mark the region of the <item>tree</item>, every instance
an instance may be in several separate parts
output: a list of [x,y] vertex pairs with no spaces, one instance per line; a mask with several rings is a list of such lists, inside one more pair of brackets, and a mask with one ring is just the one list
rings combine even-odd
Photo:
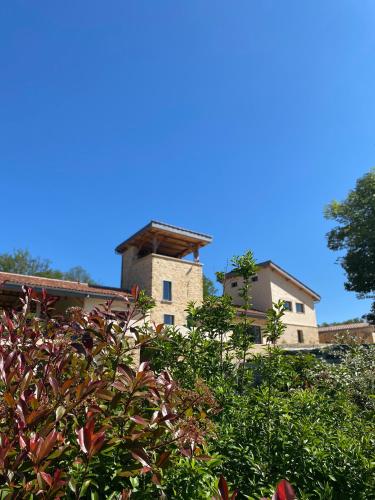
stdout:
[[22,249],[17,249],[12,253],[14,254],[6,253],[0,255],[0,271],[12,273],[40,276],[62,279],[64,274],[60,271],[52,269],[50,260],[46,259],[42,259],[39,257],[33,257],[28,250]]
[[350,191],[346,199],[342,202],[334,201],[325,208],[325,218],[338,222],[338,225],[329,231],[327,235],[328,248],[335,251],[345,250],[346,254],[340,258],[341,264],[347,275],[345,286],[347,290],[356,292],[361,297],[374,297],[375,287],[375,168],[358,180],[354,189]]
[[80,266],[76,266],[74,267],[73,267],[68,271],[64,273],[64,279],[72,281],[76,281],[88,283],[88,282],[92,283],[93,281],[91,277],[87,271],[84,268]]
[[362,323],[364,320],[364,318],[355,317],[355,318],[345,320],[341,321],[329,322],[324,322],[318,325],[320,327],[333,326],[337,325],[341,325],[353,323]]
[[239,390],[242,391],[244,382],[245,368],[245,364],[248,352],[253,342],[252,333],[252,321],[248,319],[248,313],[251,307],[251,291],[252,279],[256,274],[258,268],[252,251],[249,250],[240,256],[234,256],[231,260],[232,266],[235,268],[233,269],[242,279],[242,285],[239,290],[239,295],[243,300],[243,311],[240,312],[241,321],[235,325],[233,330],[232,341],[234,347],[241,360],[241,372],[239,380]]
[[13,252],[13,254],[7,253],[0,254],[0,271],[5,272],[36,276],[59,279],[65,279],[73,281],[89,282],[93,283],[92,278],[86,270],[80,266],[76,266],[65,272],[51,268],[51,261],[48,259],[43,259],[39,257],[33,257],[27,249],[18,249]]
[[[342,202],[333,201],[325,210],[325,218],[338,221],[338,226],[334,227],[327,235],[328,247],[334,251],[346,250],[346,255],[340,258],[341,264],[347,275],[345,286],[347,290],[356,292],[360,298],[375,298],[375,171],[374,167],[371,171],[358,180],[354,189],[350,191],[346,199]],[[372,312],[364,318],[374,324],[375,301],[372,306]]]
[[209,296],[215,296],[217,293],[217,289],[214,284],[214,283],[211,279],[204,275],[203,276],[203,297],[205,298]]

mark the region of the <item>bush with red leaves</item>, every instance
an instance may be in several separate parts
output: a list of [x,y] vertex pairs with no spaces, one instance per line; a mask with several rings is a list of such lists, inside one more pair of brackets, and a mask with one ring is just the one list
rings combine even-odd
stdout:
[[[209,416],[215,409],[215,402],[204,384],[192,391],[182,390],[166,370],[156,375],[146,362],[134,367],[134,352],[161,332],[163,327],[135,326],[140,311],[151,306],[136,287],[124,313],[114,314],[109,304],[88,314],[75,308],[68,317],[54,317],[52,308],[55,300],[45,294],[39,296],[30,289],[26,290],[20,311],[1,312],[0,323],[0,498],[58,498],[65,496],[76,498],[128,498],[134,488],[134,478],[142,477],[143,496],[162,489],[162,478],[164,469],[173,465],[175,457],[194,454],[199,459],[200,448],[210,424]],[[42,318],[37,318],[30,313],[32,301],[41,302]]]

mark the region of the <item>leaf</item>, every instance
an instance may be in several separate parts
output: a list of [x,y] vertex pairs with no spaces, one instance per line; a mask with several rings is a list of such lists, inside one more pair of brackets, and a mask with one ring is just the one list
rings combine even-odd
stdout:
[[147,467],[151,467],[150,460],[150,459],[144,449],[141,448],[131,451],[132,456],[137,460],[143,465]]
[[51,487],[53,483],[53,479],[51,475],[45,472],[40,472],[40,474],[44,481]]
[[284,479],[278,483],[275,496],[276,496],[276,500],[295,500],[296,496],[294,491],[290,483]]
[[80,493],[79,496],[80,498],[84,496],[91,483],[91,480],[89,479],[85,481],[84,482],[79,493]]
[[56,410],[56,422],[58,422],[64,416],[65,412],[66,412],[65,407],[60,405]]
[[166,464],[171,454],[171,452],[163,452],[159,457],[157,462],[157,466],[161,468],[163,468]]
[[149,425],[149,421],[140,416],[137,415],[135,416],[130,417],[130,421],[131,420],[140,425],[146,426]]
[[218,487],[220,495],[222,499],[223,500],[229,500],[229,492],[227,483],[224,477],[221,475],[219,480]]
[[140,290],[139,286],[135,285],[131,288],[131,294],[134,300],[137,301],[139,297],[140,291]]
[[75,493],[76,493],[77,485],[76,480],[73,478],[71,478],[68,484],[69,488]]
[[14,408],[16,404],[14,399],[10,392],[5,392],[3,396],[3,397],[5,401],[10,407]]

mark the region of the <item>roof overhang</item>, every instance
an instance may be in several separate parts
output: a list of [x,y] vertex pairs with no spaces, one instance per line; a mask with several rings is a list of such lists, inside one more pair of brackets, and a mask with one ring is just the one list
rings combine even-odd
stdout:
[[23,287],[28,287],[32,289],[37,292],[41,292],[44,290],[51,295],[61,297],[70,297],[93,298],[97,298],[109,300],[123,300],[126,298],[125,294],[122,296],[118,294],[105,293],[95,292],[88,289],[87,291],[79,290],[71,290],[63,288],[35,285],[29,284],[31,283],[24,284],[16,282],[11,282],[7,281],[2,284],[1,288],[5,290],[21,292]]
[[212,237],[205,234],[196,232],[186,229],[156,221],[152,221],[116,247],[115,251],[120,254],[124,253],[129,247],[136,247],[144,253],[150,253],[155,252],[165,255],[181,258],[212,242]]
[[[314,301],[319,302],[321,298],[319,294],[314,291],[295,277],[276,264],[270,260],[257,264],[258,268],[263,268],[270,267],[273,271],[277,272],[281,275],[288,281],[292,282],[296,286],[312,297]],[[234,270],[226,274],[226,277],[235,276],[240,275]]]

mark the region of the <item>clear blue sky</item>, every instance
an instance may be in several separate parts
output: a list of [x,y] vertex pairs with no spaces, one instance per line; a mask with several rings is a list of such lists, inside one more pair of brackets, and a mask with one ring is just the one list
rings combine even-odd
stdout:
[[114,254],[115,245],[153,218],[214,235],[214,243],[201,252],[207,275],[224,268],[229,257],[251,248],[259,260],[272,259],[322,295],[318,310],[318,321],[340,320],[366,313],[370,305],[344,290],[344,274],[335,262],[337,255],[326,248],[325,234],[332,225],[323,218],[323,206],[334,198],[343,199],[356,180],[375,164],[374,110],[375,54],[375,3],[370,0],[305,1],[211,0],[99,0],[37,1],[3,0],[0,5],[0,152],[2,215],[0,253],[26,246],[33,254],[52,259],[53,265],[64,270],[79,263],[104,284],[120,285],[120,257]]

